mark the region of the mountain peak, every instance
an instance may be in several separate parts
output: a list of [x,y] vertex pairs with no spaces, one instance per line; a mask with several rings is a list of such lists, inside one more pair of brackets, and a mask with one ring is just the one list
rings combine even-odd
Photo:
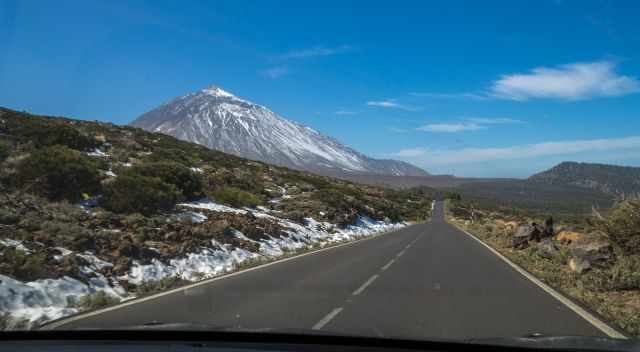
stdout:
[[222,97],[237,98],[232,94],[226,91],[215,85],[210,85],[202,90],[201,92],[217,97]]
[[212,85],[194,94],[189,93],[142,115],[130,124],[154,132],[162,132],[178,138],[242,157],[296,169],[322,173],[380,174],[387,175],[422,176],[427,174],[424,170],[402,161],[381,160],[370,158],[310,128],[284,118],[265,107],[239,98],[217,86]]

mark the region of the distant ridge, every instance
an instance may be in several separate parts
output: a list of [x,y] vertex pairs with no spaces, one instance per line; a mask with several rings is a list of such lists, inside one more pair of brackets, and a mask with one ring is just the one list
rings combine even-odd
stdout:
[[553,185],[568,185],[597,190],[607,194],[619,196],[635,193],[640,193],[640,167],[633,167],[591,163],[567,162],[563,162],[550,169],[529,177],[528,181]]

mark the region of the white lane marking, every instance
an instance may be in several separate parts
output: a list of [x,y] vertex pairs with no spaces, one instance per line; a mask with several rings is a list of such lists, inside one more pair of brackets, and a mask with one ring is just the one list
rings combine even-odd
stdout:
[[312,327],[312,330],[319,330],[321,329],[343,310],[343,309],[344,308],[340,307],[334,309],[317,323]]
[[383,271],[384,271],[388,269],[395,261],[395,259],[390,260],[386,265],[385,265],[380,269]]
[[374,275],[370,278],[360,287],[355,291],[351,294],[354,295],[358,295],[364,291],[370,284],[378,278],[378,274]]
[[39,330],[53,330],[66,324],[101,314],[144,302],[157,299],[164,296],[169,295],[188,290],[232,277],[268,267],[274,265],[312,255],[316,255],[326,251],[363,242],[407,229],[409,226],[386,232],[344,243],[304,253],[281,259],[276,260],[263,264],[209,279],[204,280],[178,288],[144,297],[134,299],[109,307],[85,313],[81,313],[49,322],[37,329]]
[[570,309],[578,315],[587,321],[607,335],[612,338],[627,339],[627,337],[616,330],[572,301],[549,286],[513,262],[496,250],[472,234],[456,226],[454,226],[485,247],[522,275]]
[[397,257],[398,257],[402,256],[405,252],[405,250],[403,250],[399,252],[396,256]]
[[409,244],[405,247],[405,250],[410,248],[411,247],[411,243]]

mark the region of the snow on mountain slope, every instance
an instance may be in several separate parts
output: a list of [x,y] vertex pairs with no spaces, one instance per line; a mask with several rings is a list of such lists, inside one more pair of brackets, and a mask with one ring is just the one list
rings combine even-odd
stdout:
[[264,107],[239,98],[215,86],[211,86],[202,90],[179,97],[138,117],[130,125],[151,131],[164,133],[179,138],[242,157],[297,169],[321,173],[375,174],[390,175],[417,176],[428,175],[425,171],[408,163],[392,160],[372,159],[310,128],[286,119]]

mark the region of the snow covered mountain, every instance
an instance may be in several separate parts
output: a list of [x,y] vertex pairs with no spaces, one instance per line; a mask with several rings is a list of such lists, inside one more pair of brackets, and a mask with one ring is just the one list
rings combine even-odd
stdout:
[[423,170],[406,162],[370,158],[341,143],[310,128],[286,119],[264,107],[239,98],[215,86],[211,86],[202,90],[179,97],[142,115],[130,124],[150,131],[164,133],[178,138],[242,157],[296,169],[332,175],[349,174],[367,174],[417,176],[429,175]]

